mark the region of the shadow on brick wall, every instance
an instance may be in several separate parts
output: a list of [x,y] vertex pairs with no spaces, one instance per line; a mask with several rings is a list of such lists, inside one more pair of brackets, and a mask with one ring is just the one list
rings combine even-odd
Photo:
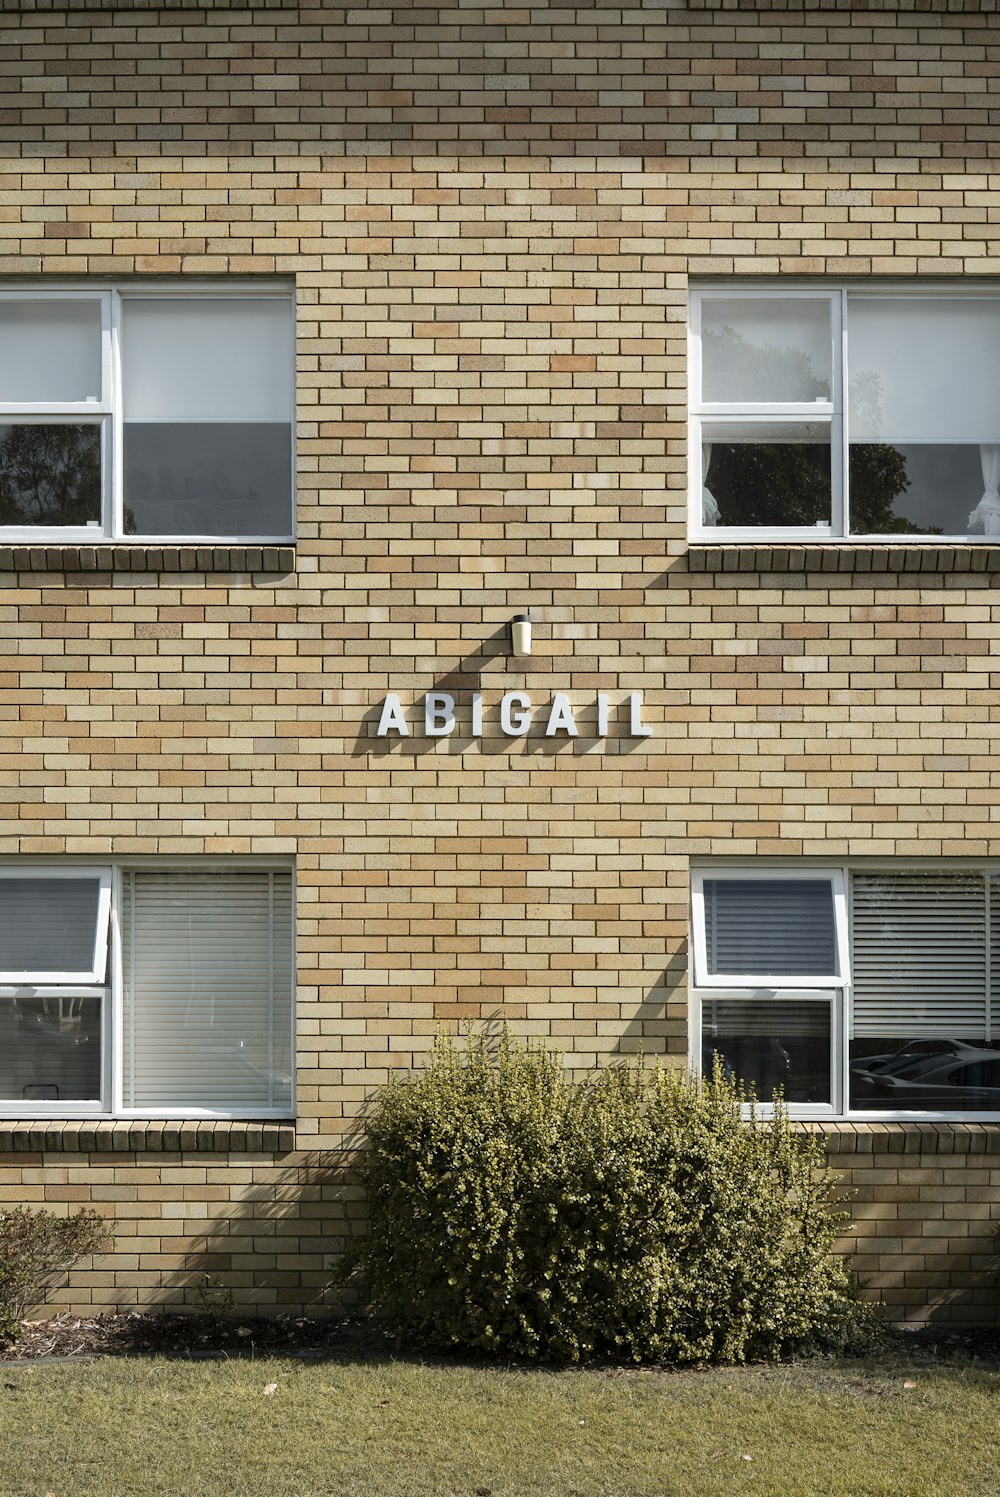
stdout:
[[336,1266],[364,1223],[364,1198],[354,1170],[351,1148],[297,1152],[282,1156],[243,1156],[233,1164],[220,1154],[216,1168],[221,1180],[226,1171],[252,1172],[252,1180],[229,1185],[230,1200],[220,1200],[203,1232],[184,1232],[191,1220],[179,1219],[177,1236],[164,1235],[159,1254],[143,1255],[147,1265],[162,1261],[157,1284],[144,1289],[140,1298],[147,1307],[202,1309],[229,1306],[244,1313],[321,1315],[350,1303],[352,1294],[336,1282]]
[[[671,0],[606,8],[597,24],[586,11],[542,4],[502,9],[475,0],[387,5],[223,5],[217,0],[183,0],[171,7],[144,0],[122,8],[83,0],[6,0],[0,9],[4,86],[0,141],[61,157],[84,149],[119,158],[133,145],[140,154],[250,156],[277,145],[279,155],[377,153],[538,154],[658,157],[666,170],[683,160],[741,153],[780,160],[802,136],[802,83],[820,66],[837,93],[813,95],[808,136],[817,170],[826,138],[834,155],[872,152],[871,101],[877,93],[887,116],[912,102],[912,93],[895,93],[891,67],[871,63],[866,71],[848,48],[831,44],[820,18],[813,47],[789,48],[776,85],[771,21],[743,4],[706,40],[712,17]],[[951,124],[991,141],[989,114],[974,95],[967,110],[953,108]],[[963,44],[962,15],[922,16],[921,26],[942,32],[940,46]],[[900,148],[910,154],[909,135],[883,131],[878,144],[883,157]],[[717,73],[692,72],[691,56],[716,57]],[[851,105],[856,95],[865,129],[852,128]],[[879,15],[882,31],[907,21]]]

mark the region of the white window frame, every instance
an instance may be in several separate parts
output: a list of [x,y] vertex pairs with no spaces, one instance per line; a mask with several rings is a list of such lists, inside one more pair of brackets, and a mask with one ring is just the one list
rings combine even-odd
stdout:
[[96,281],[90,285],[40,285],[0,287],[0,304],[73,300],[100,304],[101,311],[101,395],[98,401],[64,402],[0,402],[0,424],[92,424],[101,426],[102,509],[101,522],[82,526],[0,526],[0,545],[9,544],[168,546],[194,544],[221,546],[295,543],[296,534],[296,504],[295,337],[289,374],[292,393],[290,502],[288,531],[258,535],[126,533],[124,529],[123,456],[124,425],[121,344],[122,304],[129,299],[268,299],[286,302],[294,333],[295,303],[294,287],[235,280],[192,283],[166,279],[154,282],[131,281],[127,287]]
[[[793,979],[769,980],[763,985],[753,986],[745,979],[724,987],[699,980],[707,967],[698,958],[699,941],[704,952],[704,904],[695,907],[695,881],[703,889],[704,878],[789,878],[827,876],[837,879],[845,897],[844,915],[837,911],[839,943],[842,918],[849,946],[853,914],[850,898],[850,876],[855,872],[892,874],[909,872],[972,873],[1000,878],[1000,859],[892,859],[858,858],[843,862],[755,860],[752,865],[699,863],[690,870],[692,889],[690,947],[695,956],[689,991],[689,1067],[694,1075],[702,1072],[702,1001],[726,998],[745,1002],[771,999],[813,1001],[832,999],[833,1054],[831,1065],[831,1105],[794,1103],[785,1104],[790,1117],[804,1121],[825,1119],[864,1123],[971,1123],[1000,1121],[1000,1108],[993,1111],[955,1110],[853,1109],[849,1108],[849,1067],[852,1026],[852,990],[849,965],[845,965],[845,979],[829,983],[811,978],[793,987]],[[759,1101],[754,1108],[759,1116],[770,1116],[774,1106]]]
[[[688,536],[696,544],[765,544],[772,543],[864,545],[971,545],[996,544],[997,537],[977,532],[945,534],[895,533],[850,533],[848,396],[849,366],[849,334],[848,301],[866,298],[940,300],[999,296],[1000,291],[985,285],[936,286],[913,281],[881,286],[767,279],[749,282],[735,278],[691,287],[689,302]],[[771,425],[796,421],[829,422],[831,430],[831,524],[804,526],[708,526],[702,521],[702,442],[710,439],[711,419],[752,421],[754,417]],[[831,401],[814,403],[706,402],[702,400],[701,328],[704,302],[721,299],[754,301],[772,299],[829,300],[831,315]]]
[[[703,1043],[703,1016],[705,1003],[728,1000],[741,1003],[791,1001],[828,1006],[830,1014],[830,1102],[791,1103],[786,1106],[790,1115],[803,1120],[832,1119],[838,1115],[838,1104],[844,1092],[844,1060],[842,988],[771,988],[739,989],[701,986],[693,990],[697,998],[691,1007],[690,1032],[690,1070],[700,1073],[702,1069]],[[773,1103],[766,1099],[754,1102],[754,1109],[758,1116],[771,1116],[774,1111]]]
[[[87,1119],[160,1120],[288,1120],[294,1117],[296,1085],[295,919],[296,899],[296,871],[290,862],[247,857],[238,860],[135,857],[98,867],[68,862],[21,863],[16,860],[0,864],[0,877],[93,877],[98,872],[102,879],[102,898],[108,900],[108,915],[105,924],[107,959],[106,980],[89,983],[68,979],[65,984],[48,973],[40,983],[0,981],[0,1002],[20,997],[96,997],[101,999],[101,1097],[97,1100],[81,1102],[0,1101],[0,1119],[83,1120]],[[123,1104],[123,1075],[124,995],[120,913],[123,875],[125,871],[193,871],[201,873],[244,871],[279,872],[291,878],[292,922],[290,989],[292,994],[289,1041],[292,1062],[291,1101],[288,1107],[217,1108],[188,1107],[126,1108]]]

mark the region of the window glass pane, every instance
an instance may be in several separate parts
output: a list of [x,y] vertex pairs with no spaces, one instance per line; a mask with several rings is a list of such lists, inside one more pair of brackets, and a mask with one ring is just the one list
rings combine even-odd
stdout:
[[711,1070],[713,1052],[718,1054],[727,1073],[754,1091],[759,1100],[768,1101],[779,1088],[789,1103],[831,1103],[831,1007],[829,1002],[782,1000],[759,1001],[705,1000],[702,1006],[702,1068],[705,1073]]
[[791,298],[710,298],[702,302],[702,399],[707,402],[790,402],[829,401],[831,396],[831,334],[829,301]]
[[290,298],[182,297],[126,298],[122,301],[122,366],[124,415],[126,422],[290,422],[293,418],[293,308]]
[[59,299],[48,301],[18,301],[0,300],[0,402],[41,403],[99,401],[102,393],[101,324],[101,303],[96,300]]
[[[98,878],[65,878],[51,877],[0,877],[0,974],[93,974],[98,929],[100,882]],[[104,973],[95,973],[93,980],[102,981]]]
[[100,1100],[101,1046],[101,997],[61,997],[0,999],[0,1102],[75,1102]]
[[124,428],[124,527],[127,534],[145,535],[242,536],[290,536],[292,532],[292,475],[291,430],[288,424],[215,423],[211,424],[127,423]]
[[[852,443],[850,447],[850,526],[853,534],[891,534],[896,533],[960,535],[1000,533],[1000,498],[994,485],[992,501],[986,493],[991,480],[994,448],[965,444],[924,444]],[[1000,446],[996,447],[998,475],[1000,477]]]
[[833,890],[829,879],[704,879],[707,976],[720,975],[831,977],[839,975]]
[[289,1108],[291,1104],[292,912],[291,875],[283,872],[209,873],[135,871],[124,876],[122,922],[124,993],[124,1098],[128,1107],[202,1107],[212,1109]]
[[892,444],[1000,442],[1000,411],[995,394],[1000,385],[1000,298],[935,298],[907,297],[851,297],[848,305],[849,435],[851,440]]
[[709,422],[703,424],[702,463],[703,484],[702,505],[703,524],[710,526],[830,527],[832,510],[830,426],[826,423]]
[[0,526],[100,526],[102,510],[101,453],[101,430],[98,424],[0,424]]
[[867,1037],[850,1042],[850,1107],[860,1110],[892,1110],[964,1112],[1000,1111],[1000,1049],[986,1041],[975,1042],[962,1039],[900,1040],[898,1036]]

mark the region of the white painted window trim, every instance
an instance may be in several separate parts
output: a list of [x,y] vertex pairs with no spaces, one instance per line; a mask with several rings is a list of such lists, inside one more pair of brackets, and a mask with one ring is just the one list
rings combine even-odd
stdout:
[[[100,868],[71,862],[21,863],[15,860],[0,863],[0,878],[17,876],[86,877],[102,874],[102,899],[107,898],[107,917],[104,925],[107,954],[107,980],[90,983],[54,980],[50,974],[40,983],[0,981],[0,1002],[15,997],[96,997],[101,999],[101,1099],[68,1103],[0,1101],[0,1121],[65,1121],[82,1120],[187,1121],[292,1120],[296,1104],[296,1005],[295,990],[296,870],[290,862],[256,857],[202,860],[179,857],[131,857]],[[289,1107],[258,1106],[239,1109],[182,1107],[174,1108],[127,1108],[122,1105],[124,1008],[120,915],[123,872],[140,870],[209,872],[272,871],[288,875],[291,880],[292,919],[290,1045],[292,1061],[292,1097]]]
[[[848,300],[866,297],[940,300],[1000,296],[1000,290],[987,285],[938,285],[912,281],[873,286],[800,280],[756,279],[752,282],[736,278],[692,286],[689,297],[688,360],[689,394],[688,447],[688,539],[695,544],[830,544],[856,546],[877,545],[996,545],[996,537],[978,533],[931,534],[907,533],[870,534],[849,532],[849,438],[847,414],[849,320],[847,313]],[[778,297],[785,299],[831,299],[832,370],[832,401],[813,403],[713,403],[701,401],[701,320],[704,300],[723,299],[761,300]],[[827,526],[705,526],[702,516],[702,444],[712,419],[767,420],[769,424],[808,418],[814,421],[831,421],[831,524]]]
[[75,300],[101,303],[102,389],[100,401],[33,403],[0,402],[0,424],[7,416],[22,424],[100,424],[102,448],[102,520],[98,526],[0,526],[0,544],[173,546],[195,544],[216,546],[293,544],[296,537],[296,401],[295,336],[292,340],[292,366],[289,372],[292,393],[290,514],[288,531],[257,535],[124,533],[123,479],[123,394],[121,352],[121,304],[129,298],[240,299],[272,299],[286,302],[295,329],[295,288],[236,279],[192,283],[166,277],[153,283],[137,281],[122,285],[106,282],[0,287],[0,302]]
[[[736,984],[725,988],[698,983],[698,973],[706,968],[696,965],[699,930],[704,944],[704,918],[703,895],[700,916],[695,913],[695,882],[702,888],[705,877],[769,878],[798,876],[837,875],[847,898],[846,915],[848,933],[852,916],[849,897],[851,872],[879,873],[930,872],[974,873],[1000,879],[1000,859],[890,859],[862,857],[845,862],[799,859],[793,861],[760,859],[745,867],[731,861],[715,864],[701,860],[691,868],[691,922],[689,947],[696,955],[690,978],[688,1011],[688,1063],[691,1074],[702,1074],[702,1001],[727,997],[739,1001],[795,998],[812,1001],[831,997],[833,1050],[831,1077],[832,1104],[785,1104],[789,1117],[803,1121],[824,1119],[856,1123],[1000,1123],[1000,1109],[992,1111],[955,1110],[851,1109],[848,1102],[852,993],[851,983],[817,985],[814,978],[794,989],[770,981],[761,987]],[[770,1103],[755,1103],[756,1115],[767,1118],[775,1111]]]

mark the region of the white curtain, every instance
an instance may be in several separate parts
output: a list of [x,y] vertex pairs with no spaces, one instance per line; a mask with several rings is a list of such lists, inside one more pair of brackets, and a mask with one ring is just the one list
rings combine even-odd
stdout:
[[704,525],[712,526],[719,524],[719,507],[715,498],[707,487],[706,482],[712,455],[712,444],[708,442],[702,442],[702,474],[703,484],[702,507],[702,521]]
[[981,443],[980,452],[984,492],[977,506],[970,515],[968,523],[970,528],[981,525],[986,535],[1000,535],[1000,451],[1000,443]]

